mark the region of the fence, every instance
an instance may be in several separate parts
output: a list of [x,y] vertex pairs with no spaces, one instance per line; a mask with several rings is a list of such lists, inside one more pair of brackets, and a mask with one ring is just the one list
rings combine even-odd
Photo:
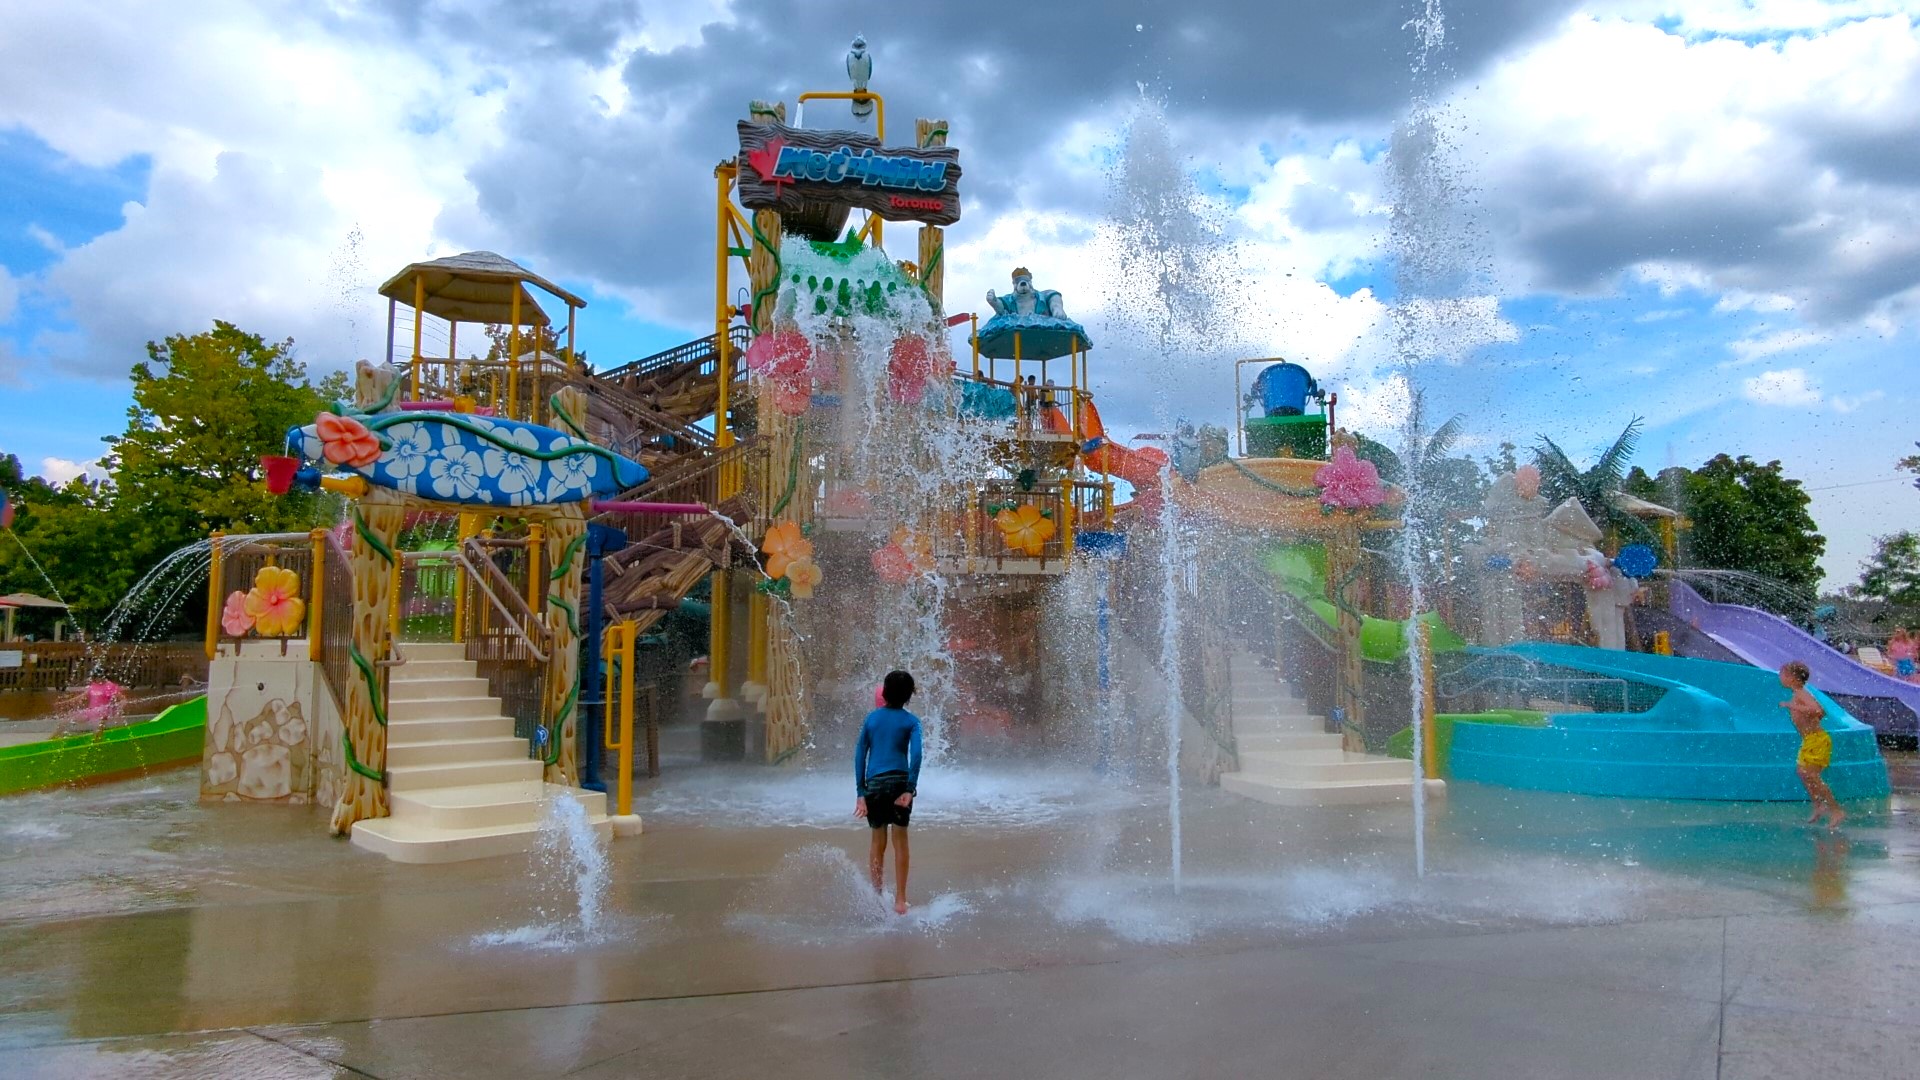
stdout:
[[95,676],[110,679],[130,689],[158,689],[179,686],[184,679],[205,683],[208,662],[202,644],[194,642],[135,643],[47,642],[10,642],[0,647],[0,691],[15,690],[57,691],[81,688]]

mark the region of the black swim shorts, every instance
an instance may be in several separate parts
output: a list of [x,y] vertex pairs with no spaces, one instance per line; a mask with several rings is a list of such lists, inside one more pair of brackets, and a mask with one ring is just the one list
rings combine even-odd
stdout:
[[867,819],[870,828],[883,828],[889,825],[904,827],[909,825],[912,809],[911,805],[903,807],[896,804],[899,797],[910,790],[904,774],[882,774],[868,779],[866,799]]

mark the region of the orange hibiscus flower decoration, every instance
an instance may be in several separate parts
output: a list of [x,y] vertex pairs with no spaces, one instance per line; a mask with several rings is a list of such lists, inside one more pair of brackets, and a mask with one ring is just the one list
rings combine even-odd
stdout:
[[813,546],[802,534],[798,524],[788,521],[777,523],[770,527],[763,542],[762,550],[766,557],[766,571],[769,577],[776,579],[789,576],[790,564],[802,560],[812,560]]
[[1024,504],[1015,508],[1001,510],[994,519],[1007,545],[1032,557],[1039,557],[1043,552],[1046,544],[1055,534],[1057,527],[1052,520],[1044,516],[1038,508],[1030,504]]
[[323,445],[323,457],[332,464],[359,467],[370,465],[380,456],[381,448],[378,437],[359,420],[324,411],[316,418],[316,431]]
[[819,566],[809,557],[800,557],[792,560],[786,567],[786,579],[789,583],[791,594],[794,598],[804,599],[812,597],[814,590],[823,580],[823,573]]
[[257,632],[264,636],[289,636],[300,631],[305,613],[305,602],[300,596],[299,574],[284,568],[268,566],[260,569],[255,578],[254,586],[246,595],[243,606],[244,613],[252,618]]
[[923,574],[932,572],[935,566],[931,536],[903,527],[895,530],[890,537],[890,543],[905,554],[913,570]]

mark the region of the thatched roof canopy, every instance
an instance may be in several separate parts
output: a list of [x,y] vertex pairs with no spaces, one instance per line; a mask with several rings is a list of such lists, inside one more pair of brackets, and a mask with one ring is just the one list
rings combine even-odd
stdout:
[[410,306],[415,302],[415,277],[424,280],[424,311],[430,315],[457,322],[508,324],[512,317],[512,299],[517,289],[521,297],[521,325],[549,326],[551,320],[533,299],[525,286],[533,285],[575,307],[584,307],[586,301],[494,252],[477,251],[411,264],[384,283],[379,290],[381,295]]

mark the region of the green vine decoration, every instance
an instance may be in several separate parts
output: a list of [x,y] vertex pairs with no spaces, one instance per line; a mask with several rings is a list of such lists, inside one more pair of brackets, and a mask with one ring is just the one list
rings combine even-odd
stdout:
[[352,519],[356,535],[384,559],[390,566],[395,560],[394,553],[387,543],[383,540],[367,526],[357,502],[352,508]]
[[934,146],[933,139],[947,137],[950,129],[944,125],[929,128],[925,138],[920,143],[920,149],[926,149]]
[[[764,298],[777,294],[783,266],[779,251],[759,229],[750,215],[744,219],[756,245],[766,250],[774,261],[774,273],[766,286],[754,292],[749,302],[754,312],[758,313],[762,309],[761,305]],[[717,347],[725,348],[725,343],[717,341]]]
[[805,423],[804,419],[796,422],[793,438],[793,448],[790,458],[786,490],[769,513],[769,518],[777,518],[787,507],[797,491],[798,470],[802,458]]
[[547,752],[543,763],[550,766],[557,763],[559,755],[559,744],[565,720],[571,715],[577,701],[581,686],[581,675],[577,673],[576,679],[567,696],[556,713],[548,728]]
[[361,673],[369,694],[371,707],[377,722],[383,729],[389,725],[379,688],[378,677],[373,665],[359,650],[349,644],[349,655],[353,664]]
[[354,750],[350,735],[343,731],[343,746],[345,762],[351,771],[379,783],[385,783],[385,773],[361,764]]
[[550,573],[550,580],[556,581],[571,572],[573,558],[585,542],[587,536],[583,533],[576,537],[566,546],[556,568]]
[[557,595],[550,594],[547,598],[549,603],[566,612],[568,619],[568,627],[577,639],[580,635],[580,631],[576,608]]
[[1249,469],[1238,460],[1229,458],[1229,461],[1236,471],[1262,488],[1290,497],[1319,499],[1322,491],[1318,488],[1299,489],[1287,486],[1267,479]]
[[432,413],[393,413],[369,418],[367,425],[372,431],[379,432],[397,423],[407,422],[438,423],[456,428],[483,440],[504,451],[541,461],[549,461],[580,454],[590,454],[606,461],[610,469],[617,471],[621,458],[611,451],[588,442],[545,450],[530,448],[507,441],[494,431],[469,419],[464,414]]
[[560,403],[560,394],[557,392],[549,398],[549,406],[552,413],[560,418],[566,427],[577,437],[581,439],[591,441],[585,430]]

